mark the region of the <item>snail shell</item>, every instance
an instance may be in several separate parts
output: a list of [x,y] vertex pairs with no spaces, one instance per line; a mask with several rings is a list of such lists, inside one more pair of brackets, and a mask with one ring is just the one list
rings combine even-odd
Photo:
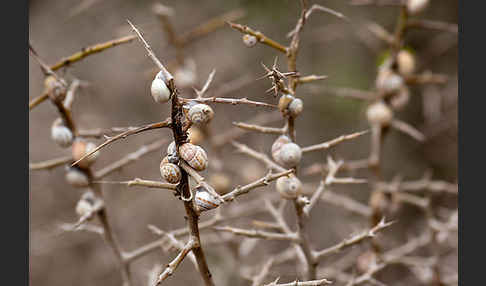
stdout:
[[204,187],[200,186],[196,188],[196,192],[194,200],[196,208],[197,211],[200,212],[210,210],[216,208],[220,205],[220,201],[215,197],[208,192]]
[[202,147],[189,143],[185,143],[179,147],[179,151],[180,157],[188,163],[191,167],[197,171],[203,171],[208,165],[208,158],[206,153]]
[[60,146],[64,148],[69,147],[72,143],[74,138],[72,133],[70,129],[64,125],[62,120],[61,118],[57,118],[53,123],[51,127],[51,137],[53,140],[55,142]]
[[164,80],[164,78],[161,70],[156,76],[152,82],[151,87],[151,94],[154,100],[159,103],[164,103],[170,100],[170,91],[167,86]]
[[369,106],[366,112],[367,118],[370,124],[376,124],[384,126],[386,126],[390,124],[393,118],[393,112],[384,102],[380,101],[374,103]]
[[411,14],[413,15],[423,11],[427,6],[429,2],[429,0],[408,0],[407,3],[407,8],[410,13]]
[[402,77],[396,73],[387,68],[384,68],[379,71],[376,81],[376,85],[377,89],[384,91],[386,93],[393,93],[399,91],[404,85],[404,81]]
[[275,153],[271,153],[275,161],[280,164],[288,168],[290,168],[294,167],[298,165],[302,157],[302,151],[299,145],[298,145],[294,143],[286,143],[279,149]]
[[285,94],[281,96],[278,103],[278,107],[281,112],[283,112],[295,98],[291,95],[289,94]]
[[70,168],[67,172],[65,177],[67,182],[71,185],[75,187],[84,187],[88,186],[89,182],[89,180],[87,176],[80,170],[76,168]]
[[272,155],[277,153],[282,147],[284,144],[291,143],[291,141],[289,137],[285,135],[281,135],[275,140],[272,146],[271,151]]
[[199,103],[201,104],[196,104],[190,107],[189,111],[188,112],[188,118],[192,123],[200,125],[205,124],[206,124],[211,121],[211,120],[214,116],[214,112],[211,107],[205,104]]
[[162,178],[166,180],[168,182],[174,184],[178,183],[181,179],[182,174],[180,168],[175,164],[167,162],[166,156],[162,161],[160,165],[160,170]]
[[253,47],[257,42],[257,38],[255,36],[247,34],[244,34],[242,38],[244,44],[248,47]]
[[301,114],[301,113],[303,110],[303,102],[301,99],[297,98],[293,99],[288,106],[289,114],[290,112],[291,117],[295,117],[294,118]]
[[291,176],[284,176],[277,179],[276,184],[276,188],[279,193],[283,198],[288,199],[295,199],[301,194],[302,190],[302,184],[299,179],[295,176],[293,175],[289,175]]
[[414,72],[415,68],[415,60],[414,55],[410,52],[406,50],[400,50],[397,55],[397,59],[398,69],[399,73],[403,75],[410,75]]
[[96,198],[92,192],[87,192],[83,194],[81,198],[78,202],[76,206],[76,213],[81,217],[87,215],[92,212]]
[[[74,160],[76,161],[82,158],[84,155],[89,153],[97,147],[94,143],[80,140],[75,140],[72,146],[72,155]],[[96,160],[99,155],[99,151],[96,151],[96,152],[79,162],[78,165],[83,168],[87,168],[89,166]]]

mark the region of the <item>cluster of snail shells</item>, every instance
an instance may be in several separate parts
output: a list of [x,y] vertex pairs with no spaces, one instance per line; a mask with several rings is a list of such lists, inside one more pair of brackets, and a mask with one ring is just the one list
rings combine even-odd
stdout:
[[66,181],[71,185],[75,187],[85,187],[89,185],[89,181],[88,177],[83,171],[76,167],[69,167],[67,171],[65,177]]
[[204,125],[210,122],[214,116],[214,112],[213,110],[209,105],[201,103],[196,103],[192,102],[187,105],[186,105],[184,110],[185,110],[187,118],[190,122],[196,125]]
[[393,112],[391,108],[384,102],[380,100],[369,105],[366,112],[367,118],[369,122],[371,125],[388,126],[391,122],[393,118]]
[[[73,142],[72,147],[72,152],[73,160],[77,161],[83,157],[87,154],[93,151],[97,147],[95,143],[85,141],[80,139],[77,139]],[[86,168],[90,166],[91,164],[95,162],[99,155],[99,151],[95,152],[78,163],[78,166],[82,168]]]
[[51,137],[53,141],[61,147],[66,148],[70,146],[71,146],[72,142],[73,142],[74,138],[72,131],[66,126],[61,118],[57,118],[53,123],[51,127]]
[[89,192],[84,193],[78,202],[75,209],[76,213],[81,217],[88,215],[92,213],[96,199],[95,195],[90,191],[87,191]]
[[159,71],[152,82],[151,87],[151,94],[155,102],[160,103],[164,103],[170,100],[170,91],[165,82],[165,78],[163,75],[162,71]]
[[258,41],[256,37],[252,35],[246,34],[242,36],[242,39],[244,44],[248,47],[253,47],[257,42]]
[[194,201],[197,213],[198,212],[207,211],[218,207],[221,203],[221,201],[210,193],[202,186],[199,186],[195,188],[195,194]]
[[296,199],[302,192],[302,185],[301,181],[294,175],[292,174],[288,176],[283,176],[277,179],[276,182],[276,188],[282,198],[287,199]]
[[279,100],[278,107],[281,112],[288,112],[289,115],[294,118],[301,114],[303,110],[303,101],[300,99],[293,96],[289,94],[283,94],[280,98]]
[[285,135],[282,135],[277,138],[277,140],[273,143],[271,151],[273,159],[279,164],[287,168],[292,168],[298,165],[302,157],[302,151],[299,145],[292,142],[289,137]]

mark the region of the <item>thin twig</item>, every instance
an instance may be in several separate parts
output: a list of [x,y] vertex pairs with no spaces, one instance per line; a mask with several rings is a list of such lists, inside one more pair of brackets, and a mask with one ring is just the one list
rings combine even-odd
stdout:
[[301,148],[303,153],[327,149],[340,143],[349,140],[356,138],[369,132],[369,130],[365,130],[365,131],[358,132],[346,135],[342,135],[336,138],[326,142],[318,144],[305,147]]
[[270,182],[275,180],[283,176],[289,175],[290,174],[294,172],[294,171],[295,170],[291,169],[279,173],[273,174],[270,172],[265,176],[262,178],[255,181],[244,186],[239,186],[230,192],[222,196],[222,198],[226,201],[231,201],[235,199],[237,197],[243,194],[247,193],[253,189],[260,187],[267,186]]
[[120,139],[124,139],[129,136],[132,135],[138,134],[145,131],[162,128],[170,128],[172,123],[170,117],[165,120],[160,122],[152,123],[139,127],[134,129],[128,130],[113,137],[111,137],[101,144],[94,149],[90,152],[86,154],[78,160],[74,162],[71,166],[73,166],[77,164],[81,161],[97,151],[111,143],[112,143]]
[[163,139],[154,142],[150,144],[142,146],[136,151],[128,154],[119,160],[112,163],[100,170],[95,172],[94,178],[98,180],[110,174],[115,171],[120,169],[129,164],[136,161],[145,155],[158,150],[169,140]]
[[371,239],[375,237],[378,232],[389,226],[395,222],[386,222],[383,218],[376,226],[353,237],[348,239],[346,239],[339,243],[335,245],[325,249],[315,252],[314,255],[318,261],[320,260],[328,256],[328,255],[336,253],[344,249],[357,244],[361,242],[366,239]]
[[121,44],[128,43],[134,40],[137,36],[127,36],[97,44],[84,48],[80,51],[70,56],[64,58],[60,60],[55,64],[51,66],[51,70],[56,70],[75,62],[79,61],[88,56],[105,50],[116,46]]
[[29,163],[29,170],[40,170],[45,169],[49,170],[56,167],[72,162],[73,159],[72,156],[66,156],[62,157],[34,163]]

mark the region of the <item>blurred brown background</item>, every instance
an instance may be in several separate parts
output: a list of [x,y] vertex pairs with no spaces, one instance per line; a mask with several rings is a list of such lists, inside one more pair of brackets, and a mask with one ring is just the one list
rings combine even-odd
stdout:
[[[304,101],[305,111],[297,121],[297,142],[302,146],[319,143],[347,133],[368,129],[364,113],[365,103],[358,100],[338,97],[323,91],[319,87],[351,87],[361,89],[373,89],[378,57],[387,47],[371,34],[362,30],[362,20],[374,20],[392,32],[398,11],[394,6],[352,6],[346,1],[309,1],[321,4],[341,12],[351,19],[352,25],[325,13],[314,13],[304,29],[301,50],[297,61],[299,71],[304,74],[325,74],[329,79],[298,88],[298,94]],[[442,32],[413,30],[406,37],[407,42],[415,51],[420,71],[429,70],[451,76],[451,81],[443,86],[424,86],[413,88],[410,104],[396,116],[415,126],[430,138],[422,144],[393,130],[384,144],[384,175],[387,180],[400,173],[405,179],[418,179],[430,168],[435,178],[457,182],[457,35]],[[61,167],[50,171],[31,171],[30,176],[30,273],[32,285],[120,285],[120,277],[112,252],[96,234],[84,232],[61,232],[58,224],[76,221],[75,206],[82,192],[68,185],[64,180],[65,169]],[[50,64],[89,45],[131,34],[126,19],[130,20],[141,29],[160,59],[166,62],[174,58],[175,50],[169,46],[161,24],[152,11],[153,1],[111,1],[36,0],[29,3],[29,38],[40,56]],[[154,104],[149,92],[154,66],[137,40],[86,58],[59,73],[68,78],[78,78],[89,82],[90,86],[81,90],[74,103],[73,112],[77,125],[84,129],[118,126],[136,126],[160,120],[169,114],[168,106]],[[156,238],[147,228],[147,224],[153,224],[167,231],[184,226],[182,204],[165,191],[155,192],[115,185],[103,185],[107,207],[117,237],[124,249],[131,250]],[[264,73],[260,61],[270,66],[277,52],[263,45],[247,48],[241,43],[241,34],[226,26],[189,45],[184,53],[195,60],[197,67],[197,87],[201,87],[212,69],[217,69],[211,89],[246,75],[256,79]],[[184,32],[213,17],[237,8],[245,9],[247,15],[236,23],[247,24],[280,42],[287,43],[285,36],[294,26],[299,14],[298,0],[259,1],[218,0],[214,1],[166,1],[160,2],[173,8],[176,14],[171,18],[177,32]],[[336,207],[320,202],[311,218],[312,230],[310,236],[313,245],[318,248],[327,246],[368,225],[366,221]],[[29,113],[29,160],[36,162],[66,155],[69,151],[58,147],[50,140],[50,125],[58,117],[54,105],[44,103]],[[228,246],[211,246],[205,250],[217,285],[248,285],[233,269],[239,266],[228,259]],[[263,176],[266,171],[259,163],[235,153],[229,143],[222,150],[233,185],[248,183],[253,178]],[[162,136],[171,136],[167,130],[156,130],[122,140],[103,150],[95,166],[95,170]],[[213,105],[216,114],[210,129],[216,134],[232,127],[231,121],[246,121],[267,110],[248,106]],[[304,156],[303,167],[318,161],[324,162],[328,153],[337,159],[362,159],[368,155],[370,137],[365,136],[327,151]],[[106,178],[116,182],[136,177],[159,180],[160,151],[156,151]],[[134,285],[147,285],[147,276],[156,264],[167,264],[175,255],[156,251],[131,264]],[[427,11],[417,17],[457,23],[458,0],[432,0]],[[270,85],[269,81],[261,80],[227,95],[275,103],[275,98],[263,93]],[[191,264],[186,260],[169,281],[168,285],[201,285],[201,280]],[[33,98],[42,92],[43,76],[36,62],[29,58],[29,97]],[[251,133],[240,140],[260,151],[268,152],[274,137]],[[439,104],[440,117],[434,121],[423,112],[423,94],[432,94]],[[367,185],[334,188],[366,204],[369,193]],[[272,276],[294,280],[295,265],[272,269]],[[261,241],[260,248],[274,253],[283,246],[276,242]],[[421,285],[414,277],[394,282],[389,285]],[[311,186],[317,185],[318,176],[302,177]],[[262,263],[264,257],[254,251],[252,256],[255,263]],[[442,204],[455,209],[457,201],[447,200]],[[279,53],[281,70],[286,70],[285,58]],[[418,211],[411,208],[404,216],[416,217]],[[454,263],[457,253],[451,253],[451,267],[458,269]],[[193,96],[191,89],[183,89],[182,96]],[[357,172],[356,177],[367,177],[367,171]],[[403,233],[413,232],[413,227],[404,227]],[[397,277],[410,277],[398,271]],[[204,214],[202,220],[211,216]]]

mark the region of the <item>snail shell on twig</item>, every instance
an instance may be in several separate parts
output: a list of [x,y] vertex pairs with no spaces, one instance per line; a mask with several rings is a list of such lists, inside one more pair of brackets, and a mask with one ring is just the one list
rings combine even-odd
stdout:
[[215,197],[207,191],[204,187],[200,186],[195,189],[196,192],[194,200],[196,206],[196,210],[199,212],[210,210],[218,207],[221,203],[219,199]]
[[197,171],[203,171],[208,165],[208,158],[206,153],[202,147],[189,143],[185,143],[179,147],[179,151],[180,157],[188,163],[191,167]]

